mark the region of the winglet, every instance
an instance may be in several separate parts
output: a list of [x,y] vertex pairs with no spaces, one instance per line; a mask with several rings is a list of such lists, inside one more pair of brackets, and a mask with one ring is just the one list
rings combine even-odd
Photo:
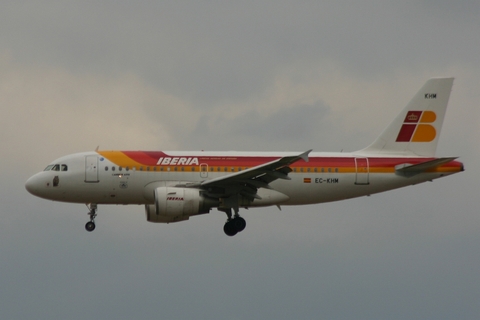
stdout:
[[309,153],[314,149],[310,149],[308,150],[298,156],[306,162],[309,162],[308,154],[309,156]]
[[276,163],[280,166],[277,167],[284,166],[288,166],[300,160],[301,159],[307,162],[309,161],[308,154],[314,149],[310,149],[298,155],[294,156],[290,156],[282,157],[281,159],[273,161],[272,163]]

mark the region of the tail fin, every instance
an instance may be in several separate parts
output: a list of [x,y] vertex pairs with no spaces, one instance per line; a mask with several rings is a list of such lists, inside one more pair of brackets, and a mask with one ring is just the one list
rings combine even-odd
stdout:
[[395,119],[371,145],[364,149],[359,151],[359,153],[394,154],[397,155],[434,156],[436,151],[437,146],[454,78],[432,78],[426,82],[409,103]]

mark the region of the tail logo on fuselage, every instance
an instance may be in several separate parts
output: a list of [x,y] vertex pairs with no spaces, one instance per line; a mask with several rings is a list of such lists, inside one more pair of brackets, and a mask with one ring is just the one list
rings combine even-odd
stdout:
[[403,124],[397,137],[396,142],[430,142],[434,140],[436,136],[436,132],[435,128],[431,125],[436,119],[436,114],[432,111],[409,111],[406,116],[404,120]]

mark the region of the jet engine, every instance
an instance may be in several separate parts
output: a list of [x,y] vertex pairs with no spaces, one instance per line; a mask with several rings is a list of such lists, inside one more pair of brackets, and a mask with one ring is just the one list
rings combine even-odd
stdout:
[[201,190],[192,188],[166,187],[158,187],[154,191],[155,204],[145,205],[146,220],[150,222],[163,223],[179,222],[178,221],[188,220],[190,216],[208,213],[212,207],[218,206],[218,200],[203,196]]

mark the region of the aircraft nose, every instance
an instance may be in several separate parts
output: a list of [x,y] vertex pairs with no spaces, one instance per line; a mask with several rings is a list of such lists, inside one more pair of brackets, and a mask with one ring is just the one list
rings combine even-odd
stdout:
[[39,192],[42,185],[42,182],[41,182],[38,174],[36,174],[28,179],[25,184],[25,187],[27,191],[33,195],[39,196]]

